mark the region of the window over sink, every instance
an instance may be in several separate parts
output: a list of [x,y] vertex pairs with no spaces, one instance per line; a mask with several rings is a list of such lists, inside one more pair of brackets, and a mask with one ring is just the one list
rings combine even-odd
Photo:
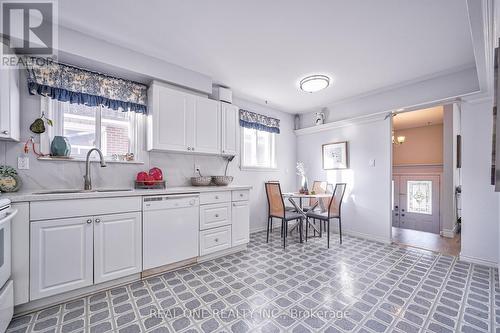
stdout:
[[264,169],[277,169],[276,152],[276,135],[277,134],[250,128],[242,127],[242,136],[241,159],[241,168],[243,169],[247,168]]
[[53,120],[53,127],[47,125],[47,131],[42,139],[42,151],[45,153],[50,151],[50,143],[55,136],[66,136],[71,144],[71,157],[78,159],[85,159],[89,150],[94,147],[100,148],[107,161],[125,161],[125,155],[133,152],[135,161],[140,161],[139,154],[139,138],[144,115],[133,112],[124,112],[120,110],[114,110],[101,106],[92,107],[80,104],[73,104],[50,99],[42,96],[42,110],[48,118]]

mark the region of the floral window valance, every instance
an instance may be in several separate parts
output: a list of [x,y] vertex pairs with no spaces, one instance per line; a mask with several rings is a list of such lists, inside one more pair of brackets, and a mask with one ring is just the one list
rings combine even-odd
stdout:
[[279,124],[281,120],[274,118],[252,112],[246,110],[240,109],[240,126],[242,127],[255,129],[268,132],[275,133],[280,133]]
[[121,79],[71,66],[33,57],[26,57],[24,59],[28,75],[28,90],[31,95],[37,94],[49,97],[60,101],[87,105],[88,106],[104,106],[115,110],[132,111],[140,113],[147,113],[147,86],[139,83]]

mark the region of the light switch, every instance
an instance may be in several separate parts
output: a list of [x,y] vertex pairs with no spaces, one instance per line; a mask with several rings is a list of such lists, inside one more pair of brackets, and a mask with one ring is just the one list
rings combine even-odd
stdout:
[[18,159],[18,169],[21,170],[28,170],[29,168],[29,157],[25,155],[26,156],[19,156]]
[[370,159],[369,162],[369,166],[371,167],[375,167],[375,159]]

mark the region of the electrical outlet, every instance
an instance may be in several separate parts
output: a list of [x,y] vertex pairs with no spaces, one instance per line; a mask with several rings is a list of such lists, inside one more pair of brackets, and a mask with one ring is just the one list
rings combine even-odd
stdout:
[[29,157],[27,156],[19,156],[18,159],[18,169],[21,170],[28,170],[29,168]]

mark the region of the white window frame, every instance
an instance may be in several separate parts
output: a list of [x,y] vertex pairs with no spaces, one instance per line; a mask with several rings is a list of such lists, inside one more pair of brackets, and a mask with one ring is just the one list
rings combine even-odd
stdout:
[[[243,126],[240,131],[240,170],[247,171],[278,171],[277,145],[278,138],[276,133],[270,133],[272,136],[272,146],[270,150],[269,148],[270,155],[269,157],[270,161],[274,160],[274,167],[268,167],[253,165],[245,165],[244,163],[245,157],[244,159],[245,154],[244,135],[245,129]],[[257,151],[258,144],[257,139],[255,143],[256,145],[256,149]],[[274,159],[272,154],[274,153]]]
[[[129,134],[130,152],[134,154],[134,161],[123,161],[111,159],[111,156],[105,156],[106,162],[130,164],[143,164],[144,150],[142,149],[144,142],[143,138],[144,134],[145,116],[140,114],[135,113],[132,119],[132,130]],[[56,110],[55,102],[59,102],[47,97],[41,96],[41,115],[45,114],[47,118],[52,119],[54,123],[54,126],[50,126],[46,125],[46,132],[40,135],[40,151],[47,155],[50,151],[50,144],[54,136],[63,134],[58,133],[57,126],[63,122],[63,115]],[[101,128],[102,119],[101,118],[101,112],[96,112],[96,123],[95,128]],[[102,132],[101,130],[96,133],[96,147],[101,147],[102,140],[101,136]],[[66,161],[85,161],[86,157],[87,156],[79,155],[72,159],[63,159]],[[41,160],[61,160],[61,159],[46,157],[42,157]],[[97,160],[97,154],[93,154],[91,157],[92,160]]]

